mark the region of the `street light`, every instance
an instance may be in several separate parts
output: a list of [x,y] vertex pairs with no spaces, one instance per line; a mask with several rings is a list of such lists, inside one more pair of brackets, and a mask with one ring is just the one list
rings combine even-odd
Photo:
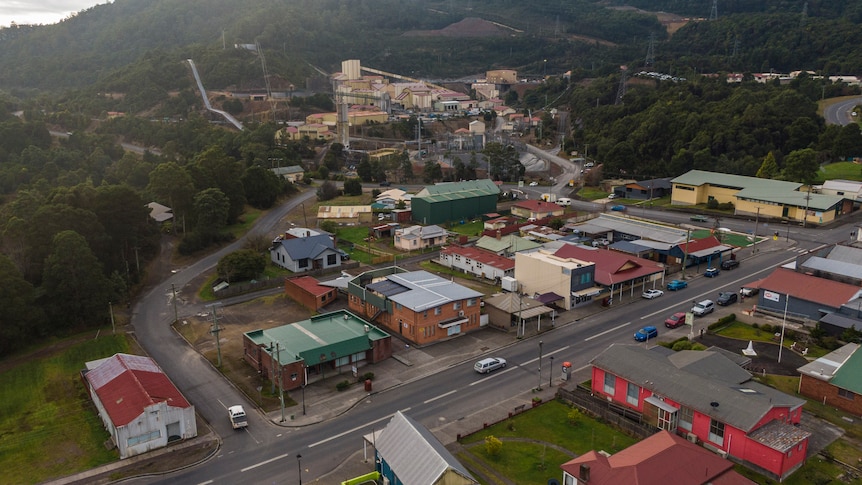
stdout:
[[302,485],[302,477],[301,458],[301,454],[297,454],[296,456],[298,465],[299,481],[299,485]]
[[549,388],[552,387],[553,366],[554,356],[550,356],[550,363],[549,382]]
[[540,340],[538,344],[539,346],[538,372],[539,378],[539,383],[536,390],[540,391],[541,389],[542,391],[542,372],[541,368],[542,356],[542,351],[543,341]]

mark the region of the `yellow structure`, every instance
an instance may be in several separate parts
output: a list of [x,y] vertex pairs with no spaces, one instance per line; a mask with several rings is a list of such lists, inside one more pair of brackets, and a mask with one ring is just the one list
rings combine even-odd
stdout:
[[543,294],[552,292],[563,297],[565,310],[572,309],[572,293],[581,283],[582,275],[591,275],[582,282],[589,286],[593,284],[592,280],[595,270],[595,263],[571,258],[560,258],[544,250],[529,253],[516,253],[515,258],[515,278],[519,285],[519,292],[528,295]]
[[319,206],[317,217],[320,220],[329,220],[338,223],[371,223],[373,212],[371,206]]

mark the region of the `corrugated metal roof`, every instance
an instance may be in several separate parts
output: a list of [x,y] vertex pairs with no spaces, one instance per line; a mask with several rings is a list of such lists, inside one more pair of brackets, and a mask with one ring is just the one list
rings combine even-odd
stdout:
[[[862,354],[859,351],[861,345],[854,343],[849,343],[797,369],[796,371],[821,380],[830,381],[836,375],[838,371],[853,355]],[[857,377],[862,370],[860,367],[860,362],[856,361],[854,366],[849,369]],[[856,392],[862,395],[862,390]]]
[[828,210],[833,208],[846,198],[845,197],[811,193],[792,190],[757,187],[753,187],[740,190],[735,195],[737,198],[756,202],[759,201],[772,202],[779,205],[786,205],[822,211]]
[[417,193],[415,197],[422,197],[456,193],[463,192],[473,192],[473,195],[487,195],[491,194],[495,195],[500,193],[499,187],[492,181],[488,179],[479,179],[477,180],[457,182],[439,183],[434,185],[426,186]]
[[862,249],[847,246],[835,245],[830,249],[825,257],[831,260],[835,260],[857,265],[862,265]]
[[833,274],[847,276],[858,279],[862,279],[862,265],[849,263],[844,261],[828,259],[814,256],[802,262],[801,267],[804,270],[820,271]]
[[498,239],[491,236],[483,236],[476,242],[475,246],[495,253],[499,253],[504,251],[508,251],[512,253],[527,250],[540,248],[541,244],[525,239],[513,234],[509,234]]
[[419,485],[439,483],[440,479],[447,471],[451,470],[474,483],[478,483],[447,449],[439,441],[431,432],[398,410],[376,440],[375,445],[380,455],[391,468],[399,481],[405,485]]
[[837,370],[835,376],[829,383],[843,389],[849,390],[858,395],[862,394],[862,380],[858,377],[862,371],[862,354],[859,350],[858,343],[857,347]]
[[785,268],[778,268],[760,282],[760,289],[788,295],[793,298],[825,305],[833,308],[837,308],[856,296],[862,289],[856,286],[801,273]]
[[306,258],[313,258],[322,253],[328,249],[334,249],[334,243],[328,235],[322,234],[307,237],[284,239],[280,241],[280,245],[282,246],[293,261]]
[[674,184],[690,185],[695,186],[708,185],[742,189],[751,188],[760,190],[795,191],[799,189],[802,185],[801,183],[782,181],[714,172],[696,170],[692,170],[670,181]]
[[479,298],[483,294],[432,274],[426,271],[416,271],[390,275],[386,278],[411,290],[393,296],[389,299],[414,311],[421,311],[448,303],[471,298]]
[[191,405],[156,363],[149,357],[124,354],[116,354],[111,357],[103,360],[96,366],[87,371],[84,376],[102,403],[114,426],[118,427],[126,425],[144,412],[145,408],[159,402],[165,402],[170,406],[178,408],[187,408]]
[[[592,360],[593,365],[693,409],[703,414],[747,432],[752,430],[768,412],[776,406],[794,409],[804,404],[804,400],[785,394],[751,380],[751,375],[719,353],[704,351],[682,351],[668,356],[634,345],[614,344]],[[754,392],[742,392],[743,387]]]

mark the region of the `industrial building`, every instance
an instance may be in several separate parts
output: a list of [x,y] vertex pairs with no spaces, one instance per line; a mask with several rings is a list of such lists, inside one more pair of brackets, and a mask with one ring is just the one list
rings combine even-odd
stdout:
[[495,211],[500,190],[494,182],[488,179],[470,181],[443,183],[425,187],[412,198],[412,212],[413,220],[424,225],[442,223],[473,218],[483,214]]

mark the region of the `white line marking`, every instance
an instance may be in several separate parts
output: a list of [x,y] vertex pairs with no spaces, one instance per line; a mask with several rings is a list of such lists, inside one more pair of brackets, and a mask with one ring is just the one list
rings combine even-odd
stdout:
[[[328,442],[339,438],[346,435],[354,432],[358,430],[385,420],[391,419],[391,418],[395,413],[382,417],[378,419],[364,424],[343,432],[337,435],[332,436],[326,439],[308,445],[308,449]],[[399,410],[403,413],[408,411],[412,408],[409,407],[401,410]]]
[[241,472],[245,472],[272,462],[289,456],[289,454],[284,454],[280,455],[264,461],[248,467],[241,469]]
[[427,400],[423,402],[423,404],[427,404],[437,400],[448,396],[457,392],[457,389],[444,394],[438,396]]
[[584,341],[589,341],[596,338],[600,337],[604,335],[615,331],[625,327],[631,324],[633,322],[628,322],[626,323],[625,323],[609,329],[605,331],[600,333],[584,339]]

